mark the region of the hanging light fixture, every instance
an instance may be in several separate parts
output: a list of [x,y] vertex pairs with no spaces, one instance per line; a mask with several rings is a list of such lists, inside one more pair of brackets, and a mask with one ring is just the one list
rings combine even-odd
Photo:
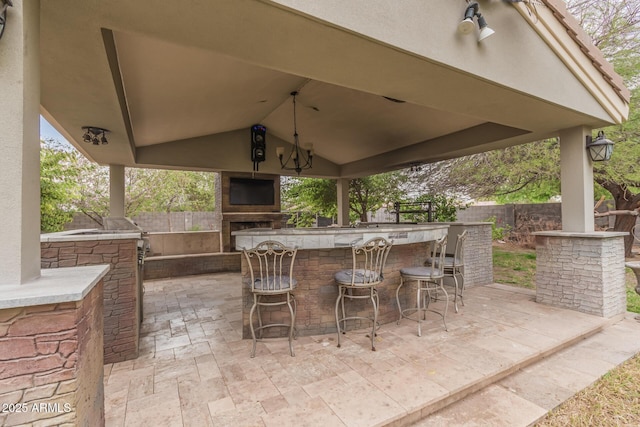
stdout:
[[94,145],[104,145],[109,144],[105,134],[109,132],[109,130],[97,127],[91,126],[83,126],[82,128],[85,132],[83,135],[83,141],[87,143],[91,143]]
[[590,156],[592,161],[597,162],[606,161],[610,159],[613,151],[614,142],[606,138],[603,131],[601,129],[595,139],[592,139],[591,135],[586,135],[586,147],[589,151]]
[[479,11],[479,4],[476,2],[471,2],[467,7],[464,14],[464,19],[458,25],[458,31],[462,34],[469,34],[474,31],[475,26],[473,21],[473,17],[477,18],[478,25],[480,30],[478,37],[478,42],[479,42],[494,34],[496,32],[490,28],[482,15]]
[[295,170],[299,176],[302,170],[312,168],[313,150],[313,144],[306,144],[305,148],[301,148],[299,141],[299,136],[297,132],[296,111],[296,97],[298,94],[298,91],[291,92],[293,103],[294,147],[284,161],[285,147],[277,147],[276,152],[283,170]]

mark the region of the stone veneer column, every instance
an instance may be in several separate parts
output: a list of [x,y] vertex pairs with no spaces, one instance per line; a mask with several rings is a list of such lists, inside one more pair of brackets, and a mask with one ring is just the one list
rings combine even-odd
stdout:
[[137,274],[137,241],[140,236],[134,232],[130,238],[123,234],[121,238],[109,239],[107,235],[103,235],[104,240],[88,240],[97,238],[91,235],[79,236],[55,237],[55,235],[43,235],[41,246],[42,269],[50,269],[64,267],[110,264],[111,268],[104,278],[104,320],[103,324],[104,336],[104,363],[113,363],[131,359],[138,357],[140,316]]
[[105,265],[79,268],[44,270],[41,278],[31,283],[15,287],[1,296],[0,308],[0,425],[9,427],[26,425],[41,426],[64,425],[95,426],[104,425],[104,404],[102,335],[103,313],[102,293],[103,289],[102,278],[108,269]]
[[607,318],[626,313],[626,302],[624,240],[626,233],[610,232],[576,233],[557,231],[559,232],[535,232],[537,257],[536,274],[536,301],[542,303],[578,311]]

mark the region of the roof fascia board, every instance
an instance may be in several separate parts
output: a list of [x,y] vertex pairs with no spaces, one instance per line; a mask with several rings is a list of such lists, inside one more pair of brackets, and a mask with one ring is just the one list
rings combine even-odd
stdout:
[[559,21],[550,8],[546,7],[536,7],[533,12],[524,2],[511,3],[577,78],[601,105],[610,116],[614,123],[619,124],[628,119],[629,105],[623,94],[618,94],[610,83],[604,78],[603,73],[594,66],[593,60],[588,57],[569,33],[566,27]]

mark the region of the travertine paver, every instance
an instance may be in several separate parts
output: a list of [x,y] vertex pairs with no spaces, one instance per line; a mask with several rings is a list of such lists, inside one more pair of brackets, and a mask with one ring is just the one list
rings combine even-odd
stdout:
[[[531,292],[495,285],[468,289],[459,315],[450,310],[448,317],[449,332],[443,331],[441,319],[434,315],[423,324],[423,336],[418,338],[416,324],[408,320],[382,325],[376,338],[377,352],[370,351],[366,331],[347,332],[341,349],[337,349],[334,334],[300,337],[294,343],[296,357],[289,357],[287,340],[258,343],[256,358],[249,358],[251,340],[242,340],[241,285],[239,273],[222,273],[145,282],[144,307],[140,358],[105,366],[106,426],[172,425],[181,426],[204,425],[243,427],[248,426],[368,426],[389,424],[405,425],[434,404],[515,365],[533,360],[541,353],[548,352],[566,338],[572,338],[601,326],[606,321],[589,315],[536,304]],[[596,340],[587,351],[598,353],[603,344]],[[539,406],[528,401],[527,413],[537,413]],[[607,359],[620,359],[621,353],[604,359],[601,366],[606,367]],[[507,389],[497,385],[499,396]],[[515,409],[519,400],[526,398],[512,398]],[[575,370],[586,376],[580,369],[581,361]]]

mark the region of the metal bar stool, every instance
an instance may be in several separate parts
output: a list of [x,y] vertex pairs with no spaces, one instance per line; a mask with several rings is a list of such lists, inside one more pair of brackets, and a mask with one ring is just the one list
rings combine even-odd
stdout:
[[[445,255],[444,262],[444,276],[453,278],[455,287],[454,302],[455,312],[458,313],[458,305],[457,301],[459,296],[462,305],[464,306],[463,294],[464,290],[464,243],[468,234],[468,230],[464,230],[462,233],[457,235],[456,243],[454,253]],[[458,277],[460,277],[461,282],[458,281]]]
[[[418,336],[421,336],[421,321],[426,318],[426,312],[430,311],[440,315],[443,319],[445,330],[447,330],[446,320],[446,316],[448,309],[449,296],[443,285],[444,271],[444,260],[446,248],[447,237],[446,235],[430,245],[430,252],[426,266],[407,267],[400,270],[401,277],[400,284],[396,290],[396,297],[399,313],[398,325],[404,317],[418,322]],[[400,301],[399,293],[405,281],[417,281],[416,307],[402,309]],[[429,307],[431,299],[431,292],[437,292],[441,290],[444,294],[445,306],[443,313]],[[414,313],[417,313],[416,319],[409,317]]]
[[[338,336],[338,347],[341,347],[340,338],[347,320],[361,319],[372,321],[371,340],[372,351],[376,351],[374,340],[378,322],[377,318],[379,302],[376,286],[384,281],[383,271],[386,260],[393,243],[383,238],[373,238],[361,245],[352,245],[352,269],[338,271],[333,278],[338,286],[338,294],[335,308],[335,312]],[[345,299],[370,299],[373,306],[373,317],[352,316],[347,317],[345,309]],[[340,310],[342,315],[340,318]]]
[[[293,277],[293,267],[297,252],[297,248],[289,248],[276,241],[269,240],[259,243],[255,248],[242,250],[249,268],[251,291],[253,295],[253,303],[249,316],[249,324],[253,342],[251,357],[255,357],[256,345],[257,341],[262,339],[263,329],[275,327],[287,327],[290,352],[291,356],[295,356],[293,348],[292,341],[295,337],[295,327],[296,305],[295,298],[292,292],[297,287],[297,282]],[[277,323],[263,324],[260,307],[265,306],[277,306],[280,305],[287,305],[290,315],[290,323]],[[257,310],[258,327],[254,329],[253,315]],[[269,297],[282,296],[285,298],[279,300]],[[260,334],[256,339],[256,330]]]

